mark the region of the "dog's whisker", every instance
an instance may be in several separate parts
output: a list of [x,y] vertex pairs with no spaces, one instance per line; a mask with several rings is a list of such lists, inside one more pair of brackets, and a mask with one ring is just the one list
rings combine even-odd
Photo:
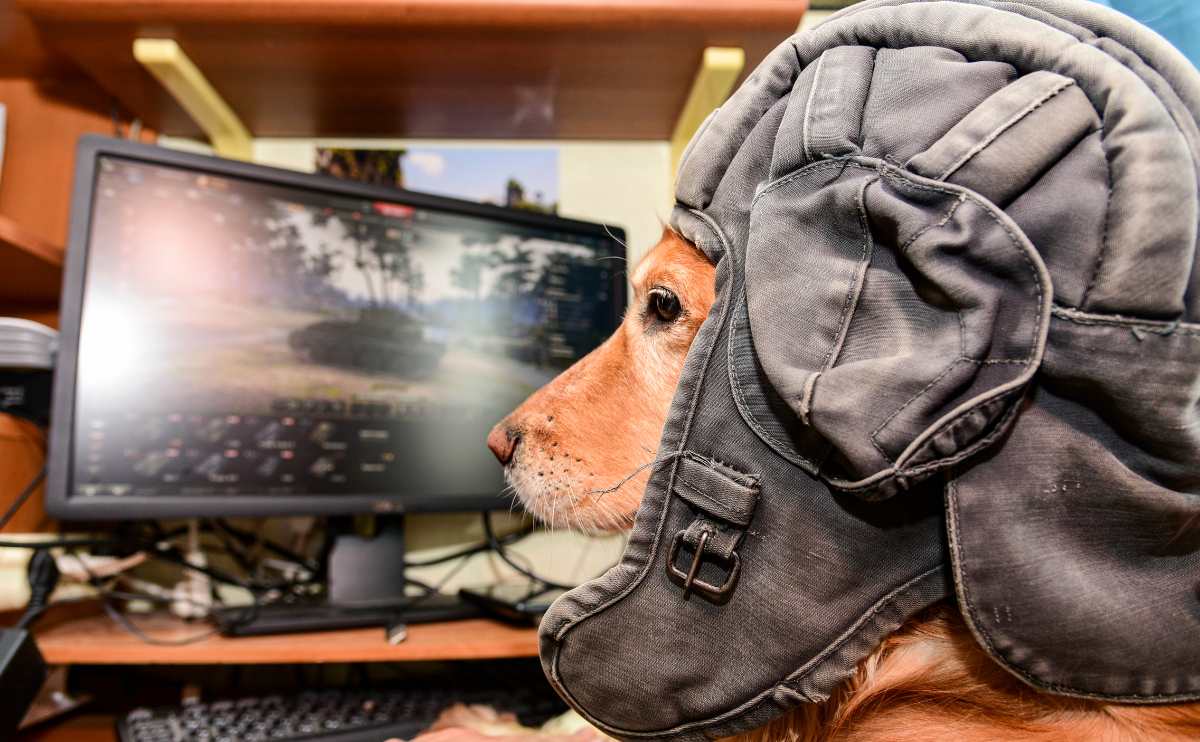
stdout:
[[628,247],[626,243],[615,236],[611,231],[608,225],[606,223],[603,227],[608,236],[628,251]]
[[596,495],[601,496],[614,492],[634,478],[643,471],[651,467],[663,462],[672,460],[681,456],[685,452],[681,451],[672,452],[655,458],[639,466],[615,484],[607,488],[590,490],[584,493],[586,495]]

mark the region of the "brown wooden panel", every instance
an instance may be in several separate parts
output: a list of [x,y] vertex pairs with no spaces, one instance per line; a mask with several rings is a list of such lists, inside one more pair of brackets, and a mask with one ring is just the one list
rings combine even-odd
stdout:
[[[13,500],[35,476],[44,465],[46,445],[44,433],[32,422],[0,414],[0,510],[6,511]],[[33,532],[45,529],[48,524],[43,505],[42,493],[45,487],[39,486],[37,490],[0,533],[18,533]]]
[[17,742],[117,742],[117,736],[114,717],[110,715],[96,714],[82,714],[60,721],[55,721],[30,729],[17,737]]
[[126,2],[101,0],[22,0],[50,45],[73,59],[131,111],[166,134],[198,135],[190,119],[132,58],[131,44],[139,36],[174,37],[256,136],[399,136],[422,137],[668,139],[706,46],[741,46],[747,51],[748,69],[797,28],[806,0],[626,0],[617,2],[592,0],[346,0],[342,2],[169,0]]
[[[484,619],[410,625],[406,641],[394,646],[386,642],[383,628],[239,638],[212,637],[200,642],[179,646],[153,646],[127,633],[103,613],[56,622],[43,620],[36,631],[38,647],[49,664],[141,664],[179,665],[200,664],[283,664],[337,662],[383,662],[534,657],[538,653],[537,629],[519,628]],[[204,624],[189,624],[165,614],[132,618],[141,629],[156,637],[173,640],[194,635],[205,629]]]
[[47,49],[27,15],[17,8],[13,0],[0,0],[0,78],[16,77],[45,78],[79,75],[79,71],[68,59]]
[[[60,246],[65,243],[76,142],[81,135],[88,133],[114,134],[114,101],[91,79],[76,76],[61,78],[0,78],[0,101],[5,102],[7,119],[3,171],[0,175],[0,213],[26,233],[45,242]],[[16,298],[5,294],[5,287],[0,289],[0,302]],[[144,130],[143,137],[150,137],[154,132]],[[1,262],[0,273],[7,267]]]
[[5,216],[0,215],[0,304],[44,305],[57,303],[61,287],[63,249],[44,240]]

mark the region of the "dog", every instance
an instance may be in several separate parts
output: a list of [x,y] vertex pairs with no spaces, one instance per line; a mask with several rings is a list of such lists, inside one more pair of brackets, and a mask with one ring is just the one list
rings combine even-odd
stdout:
[[505,470],[505,478],[528,512],[553,528],[569,528],[592,533],[630,529],[649,474],[649,470],[688,349],[714,301],[714,267],[695,247],[669,230],[631,275],[632,303],[617,331],[597,348],[538,391],[491,430],[486,443]]
[[[542,388],[492,429],[486,443],[504,468],[507,481],[527,511],[551,526],[596,533],[627,529],[632,525],[687,352],[714,301],[715,268],[700,250],[668,228],[631,274],[632,302],[618,330],[604,343]],[[1118,705],[1049,695],[1030,688],[1002,669],[978,647],[954,604],[938,604],[909,622],[860,663],[853,677],[827,701],[800,707],[742,738],[756,742],[913,742],[952,738],[959,742],[980,742],[1007,739],[1045,741],[1200,740],[1200,703],[1159,706]]]

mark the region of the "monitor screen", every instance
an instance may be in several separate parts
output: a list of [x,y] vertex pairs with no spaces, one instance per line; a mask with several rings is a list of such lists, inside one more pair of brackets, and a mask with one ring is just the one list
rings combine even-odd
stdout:
[[220,512],[220,504],[252,499],[258,512],[453,510],[504,506],[502,473],[484,444],[488,429],[555,374],[594,348],[614,329],[624,304],[616,239],[600,227],[426,197],[415,202],[406,192],[344,192],[355,187],[303,175],[310,187],[119,154],[97,153],[93,171],[69,421],[71,453],[64,493],[68,501],[170,503],[173,514]]

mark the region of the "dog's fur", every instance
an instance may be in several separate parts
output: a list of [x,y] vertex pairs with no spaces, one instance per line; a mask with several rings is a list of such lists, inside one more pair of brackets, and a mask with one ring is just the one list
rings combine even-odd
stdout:
[[[696,248],[668,229],[632,275],[633,301],[620,328],[608,341],[531,397],[491,432],[489,445],[505,465],[506,478],[527,509],[551,525],[604,532],[631,526],[688,349],[714,300],[714,268]],[[874,741],[902,742],[947,739],[968,742],[1014,739],[1044,741],[1200,739],[1200,703],[1169,706],[1125,706],[1064,698],[1037,692],[1003,670],[978,647],[953,604],[942,604],[911,621],[861,663],[852,679],[826,703],[804,706],[745,737],[759,742]],[[681,310],[676,320],[666,323],[655,314],[653,299],[665,289],[678,297]]]

